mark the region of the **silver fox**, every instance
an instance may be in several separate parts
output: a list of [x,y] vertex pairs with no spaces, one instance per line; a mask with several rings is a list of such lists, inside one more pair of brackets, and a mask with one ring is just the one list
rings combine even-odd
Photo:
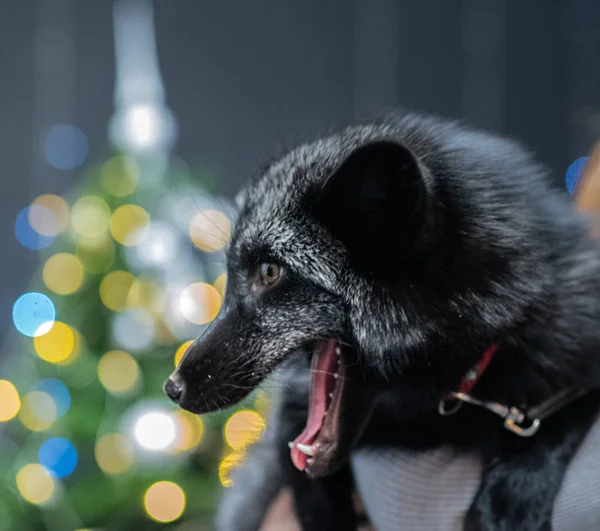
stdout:
[[[217,525],[223,531],[257,530],[271,500],[283,485],[293,489],[296,513],[304,530],[355,530],[359,522],[352,505],[353,481],[349,457],[357,448],[403,448],[419,451],[446,444],[461,452],[479,452],[485,464],[480,486],[463,523],[465,530],[549,530],[554,501],[568,464],[600,410],[600,248],[587,237],[587,224],[566,194],[552,187],[547,171],[518,143],[436,118],[399,113],[345,128],[294,149],[271,164],[238,197],[239,213],[227,252],[228,281],[223,308],[206,333],[193,344],[165,385],[166,394],[183,408],[201,414],[233,405],[270,377],[279,387],[266,436],[253,449],[220,507]],[[523,408],[538,404],[573,386],[589,390],[548,417],[533,437],[520,437],[506,429],[499,418],[483,408],[466,406],[449,416],[439,415],[439,403],[470,380],[474,366],[480,369],[469,388],[478,399]]]

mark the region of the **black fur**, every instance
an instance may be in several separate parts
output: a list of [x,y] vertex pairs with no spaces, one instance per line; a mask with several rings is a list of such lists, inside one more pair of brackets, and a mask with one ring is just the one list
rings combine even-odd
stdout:
[[[263,475],[241,472],[236,487],[226,495],[219,516],[220,530],[256,530],[267,502],[281,484],[293,486],[298,514],[305,530],[349,530],[357,528],[350,501],[352,487],[347,464],[328,477],[312,480],[292,467],[286,442],[296,437],[306,421],[308,379],[306,356],[297,352],[317,339],[340,338],[350,346],[342,353],[347,364],[357,367],[350,382],[377,403],[358,446],[424,449],[447,443],[462,451],[480,451],[485,464],[481,487],[467,516],[465,530],[549,530],[553,504],[567,466],[600,409],[598,392],[591,393],[546,420],[537,436],[526,440],[509,433],[495,415],[467,405],[452,417],[440,417],[436,405],[447,390],[454,389],[490,344],[498,344],[497,354],[473,393],[478,397],[518,406],[536,404],[568,385],[600,386],[600,255],[598,245],[587,237],[587,225],[568,196],[551,188],[546,172],[518,144],[432,118],[393,115],[376,122],[359,124],[295,149],[254,179],[241,197],[241,208],[228,253],[228,286],[222,317],[187,353],[174,377],[186,387],[180,405],[198,413],[232,405],[277,369],[277,381],[285,380],[266,439],[251,452],[247,465]],[[264,261],[281,263],[286,275],[275,286],[266,288],[257,283],[257,267]]]

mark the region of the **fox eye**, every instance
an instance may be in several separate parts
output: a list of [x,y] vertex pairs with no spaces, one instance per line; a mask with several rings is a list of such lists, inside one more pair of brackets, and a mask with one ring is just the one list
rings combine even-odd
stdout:
[[279,265],[275,263],[262,263],[260,266],[260,279],[263,284],[267,286],[270,286],[276,283],[280,279],[282,272],[283,268]]

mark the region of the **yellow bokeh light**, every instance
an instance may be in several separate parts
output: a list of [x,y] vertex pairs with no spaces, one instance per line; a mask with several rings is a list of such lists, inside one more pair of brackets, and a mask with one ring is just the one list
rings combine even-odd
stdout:
[[172,450],[177,451],[188,451],[194,448],[201,442],[204,431],[204,427],[202,419],[198,416],[187,411],[181,410],[171,414],[175,421],[177,428],[177,435]]
[[54,491],[55,487],[53,478],[45,468],[38,464],[28,464],[19,470],[16,476],[16,482],[19,492],[24,499],[33,504],[42,504],[50,499]]
[[125,246],[133,246],[139,244],[147,236],[149,229],[150,218],[147,212],[140,206],[131,204],[127,204],[118,208],[113,214],[110,219],[110,230],[113,237],[116,241]]
[[138,184],[140,176],[140,168],[133,158],[123,155],[116,155],[105,162],[100,169],[100,182],[102,187],[107,193],[116,197],[125,197],[131,194],[136,188]]
[[193,344],[194,340],[189,340],[180,345],[180,346],[177,350],[174,357],[174,362],[176,368],[179,364],[184,355],[190,346]]
[[58,417],[58,409],[52,396],[47,393],[40,391],[31,391],[24,396],[19,414],[19,419],[23,425],[33,432],[40,432],[49,428]]
[[242,410],[235,413],[229,418],[224,427],[224,438],[231,448],[238,451],[243,449],[250,444],[258,440],[264,431],[265,425],[264,419],[256,411],[248,410]]
[[225,214],[217,210],[203,210],[195,215],[190,224],[189,229],[189,234],[193,244],[201,250],[207,252],[215,252],[221,250],[227,243],[229,239],[231,231],[231,223]]
[[59,253],[50,257],[46,262],[43,268],[43,280],[48,288],[58,294],[65,295],[75,292],[82,285],[84,273],[82,262],[73,254],[65,253]]
[[177,484],[166,481],[160,481],[152,485],[146,492],[144,496],[144,506],[147,513],[154,520],[164,523],[171,522],[178,519],[184,512],[186,503],[185,494],[181,488]]
[[67,325],[57,320],[46,334],[33,337],[34,348],[39,357],[51,363],[59,363],[68,359],[73,352],[75,345],[75,335],[73,330]]
[[106,434],[98,439],[95,446],[95,458],[98,465],[103,472],[112,475],[117,475],[125,472],[134,464],[134,454],[132,446],[128,439],[120,434]]
[[126,305],[129,308],[134,308],[143,309],[151,312],[160,311],[161,301],[158,287],[155,281],[137,278],[132,284],[129,290]]
[[210,284],[198,282],[192,284],[183,290],[180,299],[180,309],[185,318],[191,322],[200,325],[209,323],[216,317],[219,312],[221,303],[221,298],[217,290]]
[[18,413],[21,407],[21,403],[18,391],[10,381],[4,380],[0,380],[0,422],[5,422],[14,418]]
[[224,297],[227,279],[227,277],[226,273],[223,273],[216,279],[213,285],[223,300]]
[[[29,222],[32,228],[41,235],[51,237],[63,232],[68,228],[69,220],[69,205],[62,197],[51,194],[45,194],[36,198],[32,203],[32,207],[29,211]],[[37,206],[43,207],[46,210],[37,210]],[[51,219],[48,220],[47,212],[51,213]]]
[[82,196],[73,206],[71,210],[71,223],[74,229],[80,236],[92,239],[101,237],[108,229],[111,211],[107,203],[100,196]]
[[225,487],[229,487],[233,486],[232,472],[241,465],[244,458],[244,452],[232,452],[225,456],[222,460],[219,465],[219,477],[221,484]]
[[98,377],[103,386],[111,393],[122,393],[131,389],[137,381],[139,376],[139,367],[137,362],[131,355],[126,352],[116,350],[108,352],[99,360],[97,369]]
[[109,237],[91,238],[83,238],[78,241],[75,250],[75,254],[80,260],[85,270],[90,273],[102,273],[108,270],[113,263],[115,258],[116,250],[113,240]]
[[130,289],[135,279],[133,275],[126,271],[113,271],[105,276],[101,283],[99,288],[101,300],[105,306],[114,311],[120,311],[125,309]]

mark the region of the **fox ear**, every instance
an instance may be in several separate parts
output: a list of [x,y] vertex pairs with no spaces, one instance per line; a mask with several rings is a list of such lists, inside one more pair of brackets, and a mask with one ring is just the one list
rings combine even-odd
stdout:
[[382,140],[366,144],[352,151],[328,178],[313,204],[313,212],[318,221],[325,226],[330,233],[346,247],[354,263],[369,272],[388,267],[395,268],[410,255],[414,254],[424,242],[429,216],[430,202],[422,168],[416,158],[409,149],[394,141]]

